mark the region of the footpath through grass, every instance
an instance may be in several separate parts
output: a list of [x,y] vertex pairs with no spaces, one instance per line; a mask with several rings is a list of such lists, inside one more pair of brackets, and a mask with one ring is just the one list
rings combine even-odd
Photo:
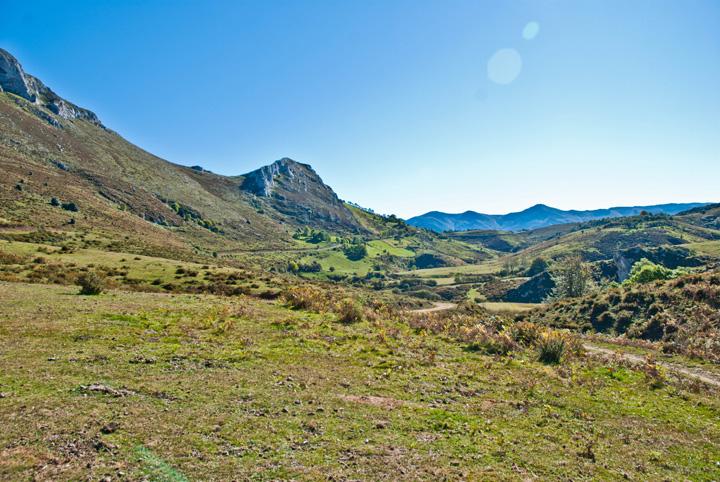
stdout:
[[276,303],[238,297],[112,292],[93,297],[78,296],[76,287],[0,283],[0,480],[148,479],[153,480],[346,480],[524,480],[535,478],[542,480],[715,480],[720,479],[720,402],[716,393],[653,383],[640,372],[588,358],[553,367],[539,364],[531,351],[497,359],[436,336],[414,332],[400,320],[340,324],[333,315],[288,310]]

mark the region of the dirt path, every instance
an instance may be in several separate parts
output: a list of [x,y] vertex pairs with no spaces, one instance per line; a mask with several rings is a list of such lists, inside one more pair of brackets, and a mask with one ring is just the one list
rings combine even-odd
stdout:
[[441,302],[435,302],[432,307],[412,310],[409,310],[414,313],[427,313],[443,311],[449,310],[454,308],[457,306],[455,303]]
[[[682,366],[678,364],[661,361],[657,361],[656,364],[673,373],[697,380],[709,385],[715,386],[720,388],[720,377],[715,374],[699,368]],[[640,365],[645,363],[645,357],[631,353],[627,353],[597,346],[589,343],[584,343],[583,346],[588,352],[607,357],[612,357],[617,356],[634,365]]]

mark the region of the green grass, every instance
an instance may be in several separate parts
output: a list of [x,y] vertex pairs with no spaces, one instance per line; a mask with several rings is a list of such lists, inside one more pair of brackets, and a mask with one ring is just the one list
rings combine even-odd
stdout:
[[[111,268],[125,274],[116,276],[113,280],[116,284],[123,285],[130,284],[159,289],[163,286],[170,285],[183,289],[184,287],[208,285],[214,277],[235,274],[242,276],[242,280],[237,282],[237,286],[252,287],[251,292],[262,292],[270,286],[270,277],[250,276],[247,271],[231,267],[197,263],[140,255],[83,248],[64,253],[59,247],[43,244],[0,240],[0,253],[7,253],[28,257],[21,267],[20,271],[8,275],[25,280],[36,268],[53,263],[60,263],[64,268],[60,270],[81,269],[93,270]],[[5,275],[6,266],[0,265],[0,276]],[[42,257],[43,263],[33,262]]]
[[720,239],[715,241],[706,241],[690,243],[681,245],[693,251],[703,255],[707,255],[713,257],[720,257]]
[[[693,392],[669,385],[653,388],[642,373],[583,358],[554,368],[537,363],[533,352],[518,352],[510,358],[493,358],[437,336],[416,334],[402,319],[342,324],[332,315],[288,310],[280,305],[248,298],[113,292],[93,297],[78,296],[71,287],[0,283],[0,427],[0,480],[48,479],[65,480],[113,478],[163,480],[316,480],[320,479],[467,480],[566,479],[711,480],[720,478],[720,399],[713,393]],[[82,389],[92,383],[129,391],[124,397]]]
[[405,242],[400,242],[390,239],[386,239],[384,240],[372,240],[367,243],[368,249],[368,255],[371,257],[377,256],[383,254],[387,254],[399,257],[414,257],[415,253],[412,251],[404,248],[403,245],[408,244]]

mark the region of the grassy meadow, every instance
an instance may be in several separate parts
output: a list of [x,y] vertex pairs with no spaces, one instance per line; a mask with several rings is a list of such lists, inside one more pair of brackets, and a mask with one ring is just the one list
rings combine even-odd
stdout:
[[6,480],[104,478],[131,480],[327,479],[400,480],[508,480],[553,479],[712,480],[720,477],[720,397],[691,384],[672,383],[610,361],[579,355],[554,366],[539,363],[534,349],[518,349],[504,356],[490,355],[436,331],[408,322],[410,315],[393,315],[349,324],[339,322],[336,314],[289,309],[281,302],[244,297],[112,291],[96,296],[78,296],[76,287],[2,282],[0,321],[0,425],[0,477]]

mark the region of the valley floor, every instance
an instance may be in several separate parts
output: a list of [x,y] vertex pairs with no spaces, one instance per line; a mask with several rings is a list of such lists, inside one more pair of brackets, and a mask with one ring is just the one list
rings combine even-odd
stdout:
[[637,370],[591,356],[556,366],[544,366],[528,351],[498,358],[471,351],[459,343],[412,330],[400,319],[342,325],[334,315],[289,310],[278,303],[242,297],[112,292],[92,297],[78,296],[76,286],[0,283],[0,480],[141,480],[328,480],[533,480],[720,480],[720,399],[711,388],[689,384],[656,383]]

